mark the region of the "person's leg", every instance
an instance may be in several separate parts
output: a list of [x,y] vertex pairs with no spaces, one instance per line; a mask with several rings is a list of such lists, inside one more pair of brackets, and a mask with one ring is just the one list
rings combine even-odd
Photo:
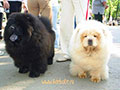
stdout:
[[[0,41],[2,38],[2,34],[1,36],[2,32],[2,21],[3,13],[0,12]],[[4,52],[2,51],[0,51],[0,56],[4,55]]]
[[22,2],[14,1],[9,1],[10,6],[9,13],[6,13],[7,19],[8,19],[10,14],[14,12],[21,12],[22,4]]
[[3,13],[0,12],[0,31],[2,28],[2,21]]
[[0,41],[2,38],[2,21],[3,13],[0,12]]
[[57,26],[57,20],[58,10],[58,6],[52,6],[52,22],[53,28],[55,32],[56,36],[55,44],[55,48],[59,48],[59,34]]
[[102,22],[102,14],[98,13],[98,21]]
[[74,29],[75,29],[77,25],[76,24],[76,16],[74,16]]
[[94,14],[94,19],[97,20],[98,20],[98,14]]
[[27,0],[28,12],[36,16],[40,15],[39,14],[39,12],[40,8],[38,4],[38,0]]
[[40,12],[41,16],[44,16],[49,18],[52,23],[52,7],[50,1],[51,0],[38,0],[40,9],[39,14]]
[[53,27],[56,31],[57,29],[57,20],[58,10],[58,6],[52,6],[52,21]]
[[73,4],[75,9],[76,21],[77,24],[84,20],[86,20],[86,16],[87,6],[87,1],[89,0],[72,0]]
[[68,50],[69,46],[69,42],[71,38],[74,27],[74,10],[73,5],[71,0],[62,0],[61,4],[62,6],[61,7],[62,9],[61,14],[60,29],[60,41],[61,49],[64,54],[69,55],[68,51],[69,52]]
[[94,14],[94,19],[98,21],[102,22],[102,15],[98,13],[99,14]]

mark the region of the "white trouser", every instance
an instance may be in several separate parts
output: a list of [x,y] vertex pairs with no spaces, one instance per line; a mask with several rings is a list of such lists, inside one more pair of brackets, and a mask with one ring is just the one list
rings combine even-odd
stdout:
[[61,14],[60,29],[60,38],[61,48],[63,53],[69,55],[68,50],[70,38],[71,38],[74,27],[74,16],[76,16],[76,20],[77,24],[81,22],[79,21],[85,20],[87,8],[87,1],[89,0],[62,0],[61,5],[62,5],[61,7],[62,9]]

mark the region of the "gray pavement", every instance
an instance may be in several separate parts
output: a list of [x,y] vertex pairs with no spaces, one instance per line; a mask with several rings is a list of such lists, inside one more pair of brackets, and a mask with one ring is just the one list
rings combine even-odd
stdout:
[[[4,56],[0,56],[0,90],[120,90],[120,53],[120,26],[118,27],[109,27],[113,35],[114,47],[113,52],[110,59],[109,63],[110,75],[109,79],[106,81],[102,81],[99,83],[95,83],[91,82],[89,78],[83,79],[79,79],[78,77],[74,77],[70,75],[69,71],[69,67],[70,61],[66,62],[60,62],[62,63],[55,62],[57,58],[61,57],[62,55],[60,51],[58,50],[56,50],[56,54],[54,60],[54,64],[50,66],[48,66],[48,69],[46,73],[42,75],[38,78],[30,78],[28,77],[28,73],[26,74],[19,74],[17,71],[19,70],[14,66],[13,61],[8,55],[6,52]],[[0,43],[0,50],[1,50],[5,51],[4,47],[4,43],[2,40]]]

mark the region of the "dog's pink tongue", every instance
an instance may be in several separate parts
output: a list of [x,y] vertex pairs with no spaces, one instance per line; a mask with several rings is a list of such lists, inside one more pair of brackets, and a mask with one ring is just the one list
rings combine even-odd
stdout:
[[10,40],[13,42],[17,40],[18,38],[18,36],[14,34],[10,36]]

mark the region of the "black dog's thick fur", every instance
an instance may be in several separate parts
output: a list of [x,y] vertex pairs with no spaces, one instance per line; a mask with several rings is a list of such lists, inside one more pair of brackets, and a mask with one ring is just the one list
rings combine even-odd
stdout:
[[10,16],[8,20],[7,24],[5,28],[4,35],[4,39],[6,46],[6,50],[11,57],[13,58],[15,65],[15,66],[19,68],[19,73],[26,73],[29,71],[30,71],[29,76],[32,77],[37,77],[41,74],[39,73],[44,73],[47,69],[47,65],[49,65],[53,63],[54,52],[54,48],[55,34],[53,30],[52,29],[50,21],[47,18],[43,17],[36,17],[30,14],[27,14],[15,13],[11,15]]

